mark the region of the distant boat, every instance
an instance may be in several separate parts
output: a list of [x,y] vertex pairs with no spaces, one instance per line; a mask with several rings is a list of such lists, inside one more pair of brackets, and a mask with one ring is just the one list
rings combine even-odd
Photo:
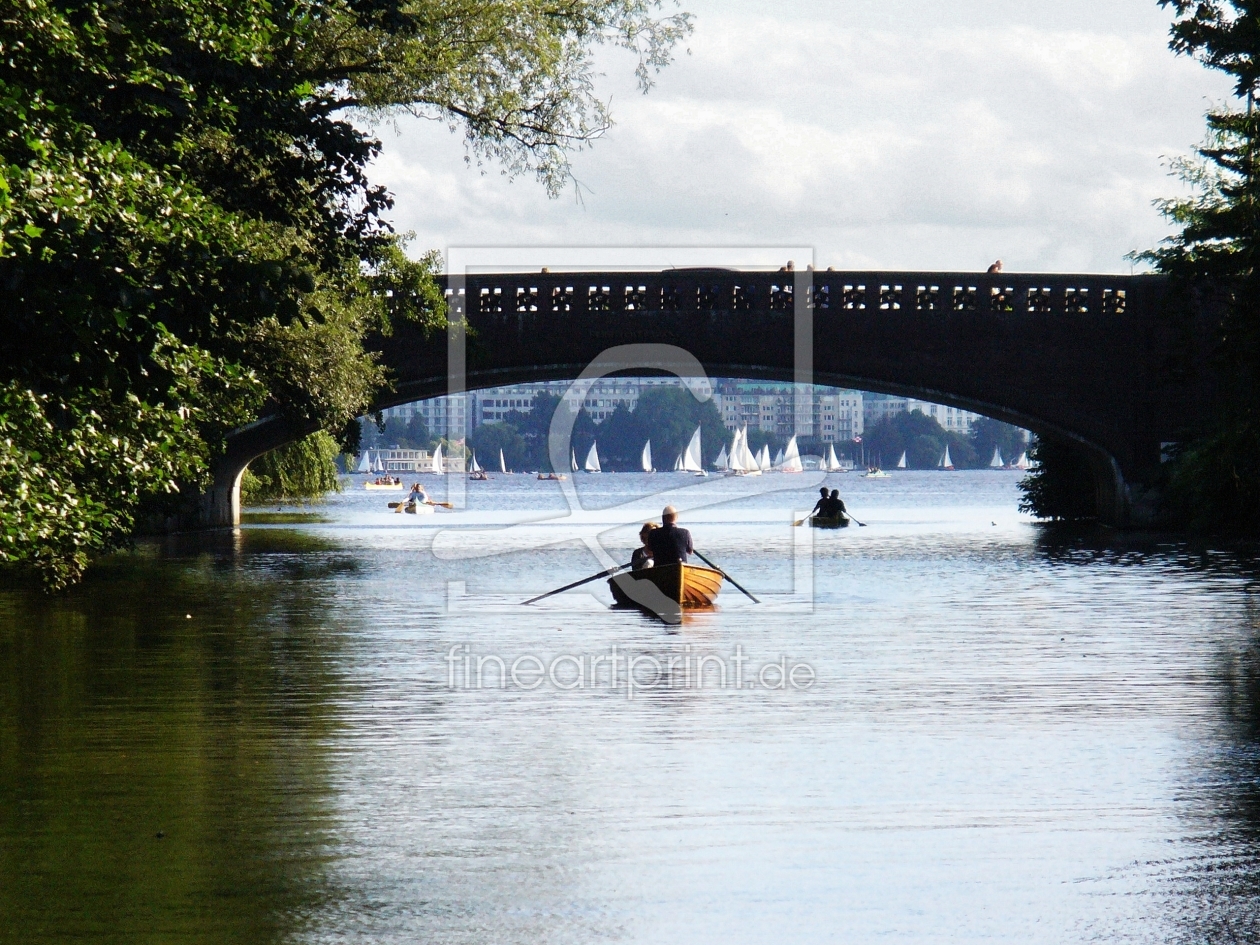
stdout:
[[1027,455],[1027,452],[1021,452],[1019,457],[1011,467],[1018,470],[1027,470],[1030,466]]
[[947,444],[945,450],[938,463],[938,468],[944,470],[953,471],[955,468],[950,457],[949,448]]
[[362,474],[369,474],[372,470],[372,464],[369,452],[365,450],[361,455],[358,465],[355,472]]
[[683,471],[683,458],[681,453],[676,458],[676,460],[672,471],[677,472]]
[[371,471],[375,473],[383,473],[386,469],[385,465],[380,456],[380,452],[378,451],[376,458],[371,467]]
[[702,476],[706,475],[701,462],[702,453],[701,446],[701,428],[698,426],[690,441],[683,457],[682,466],[682,471],[689,472]]
[[803,469],[797,444],[797,438],[794,434],[790,439],[784,451],[784,459],[780,470],[785,473],[802,473]]
[[780,448],[776,453],[775,457],[772,462],[772,466],[776,468],[782,466],[784,455],[784,451]]
[[732,445],[730,457],[730,470],[728,474],[738,476],[761,475],[761,470],[750,450],[747,441],[747,426],[736,431]]
[[1005,464],[1004,463],[999,448],[995,446],[995,449],[990,464],[989,463],[990,468],[1003,468]]
[[712,464],[714,468],[724,470],[729,468],[729,462],[725,444],[724,443],[721,449],[713,464]]
[[843,471],[835,452],[834,448],[834,444],[829,444],[829,448],[825,466],[826,471],[831,472],[839,472]]
[[655,471],[652,463],[651,440],[646,442],[641,455],[641,463],[642,471],[646,473],[652,473]]
[[878,467],[872,467],[864,474],[863,478],[874,479],[880,479],[891,478],[890,474],[889,474]]
[[907,469],[907,458],[906,453],[904,450],[899,460],[897,464],[896,463],[896,468],[901,469]]
[[469,470],[469,477],[470,481],[489,481],[488,473],[477,463],[475,451],[472,454],[471,463]]
[[432,473],[438,475],[444,475],[445,472],[441,445],[439,443],[435,448],[432,459],[431,466]]
[[597,474],[602,472],[597,451],[597,442],[593,442],[592,446],[585,460],[584,469],[587,473]]
[[571,471],[575,472],[578,471],[579,467],[577,463],[574,451],[571,448]]
[[483,470],[477,462],[475,451],[473,451],[471,459],[471,464],[469,468],[469,472],[482,472]]
[[507,474],[503,451],[500,448],[499,452],[500,470],[502,474]]

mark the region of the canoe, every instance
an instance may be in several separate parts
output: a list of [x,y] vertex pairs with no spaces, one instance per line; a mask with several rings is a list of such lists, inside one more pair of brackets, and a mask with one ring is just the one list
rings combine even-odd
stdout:
[[637,607],[659,613],[665,609],[687,609],[712,607],[720,591],[723,578],[722,573],[708,567],[686,564],[673,564],[622,573],[608,580],[609,586],[617,605],[625,607]]
[[816,528],[845,528],[849,526],[849,519],[846,517],[824,518],[816,516],[809,519],[810,526]]
[[363,485],[366,490],[387,491],[403,491],[404,487],[402,483],[394,484],[379,484],[370,482]]

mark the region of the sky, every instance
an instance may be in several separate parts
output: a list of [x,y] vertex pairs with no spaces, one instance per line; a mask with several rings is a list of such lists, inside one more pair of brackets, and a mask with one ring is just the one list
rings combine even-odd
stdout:
[[372,176],[395,194],[394,224],[417,235],[412,250],[438,249],[463,259],[469,246],[483,268],[525,258],[532,264],[591,258],[650,264],[777,265],[789,258],[839,269],[981,270],[1000,257],[1008,271],[1129,273],[1129,252],[1153,247],[1171,231],[1152,203],[1182,191],[1167,169],[1169,158],[1189,152],[1204,137],[1204,111],[1232,99],[1226,78],[1167,50],[1168,12],[1152,0],[1067,0],[1003,3],[986,0],[844,0],[840,2],[683,0],[695,17],[695,32],[647,96],[637,90],[629,54],[601,53],[598,93],[611,104],[615,126],[592,148],[574,156],[574,175],[581,185],[552,200],[532,176],[509,180],[497,168],[466,165],[463,141],[443,123],[408,117],[376,130],[385,145]]

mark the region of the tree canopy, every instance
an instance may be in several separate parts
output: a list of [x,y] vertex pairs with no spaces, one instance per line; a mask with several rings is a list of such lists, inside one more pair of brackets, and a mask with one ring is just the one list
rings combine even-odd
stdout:
[[655,0],[419,0],[128,0],[28,0],[8,6],[0,24],[0,507],[0,560],[36,567],[53,587],[76,579],[92,556],[125,541],[141,508],[165,496],[183,499],[200,489],[228,431],[267,412],[283,412],[326,430],[342,432],[389,380],[363,341],[404,318],[436,330],[446,317],[435,281],[436,255],[410,259],[389,224],[390,195],[369,180],[368,167],[381,148],[369,124],[404,113],[439,119],[463,130],[470,159],[497,161],[508,174],[534,173],[553,194],[569,176],[569,154],[600,136],[610,118],[595,90],[594,48],[608,42],[633,49],[644,90],[691,27],[688,15],[660,16]]

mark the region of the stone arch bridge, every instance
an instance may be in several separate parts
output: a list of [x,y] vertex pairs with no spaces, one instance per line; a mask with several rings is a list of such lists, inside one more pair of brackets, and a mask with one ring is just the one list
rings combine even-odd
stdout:
[[[396,381],[374,404],[378,409],[460,390],[575,377],[607,348],[653,342],[678,346],[694,355],[711,376],[808,382],[916,397],[966,409],[1082,444],[1095,465],[1100,519],[1116,525],[1141,524],[1147,512],[1146,488],[1157,476],[1162,446],[1203,428],[1213,414],[1208,318],[1175,305],[1166,277],[923,272],[755,271],[683,269],[660,271],[471,274],[443,279],[452,314],[448,339],[426,339],[408,325],[374,342]],[[235,432],[214,471],[214,485],[201,504],[203,524],[219,526],[239,523],[239,480],[249,460],[313,431],[276,413]],[[455,326],[465,317],[469,336]]]

